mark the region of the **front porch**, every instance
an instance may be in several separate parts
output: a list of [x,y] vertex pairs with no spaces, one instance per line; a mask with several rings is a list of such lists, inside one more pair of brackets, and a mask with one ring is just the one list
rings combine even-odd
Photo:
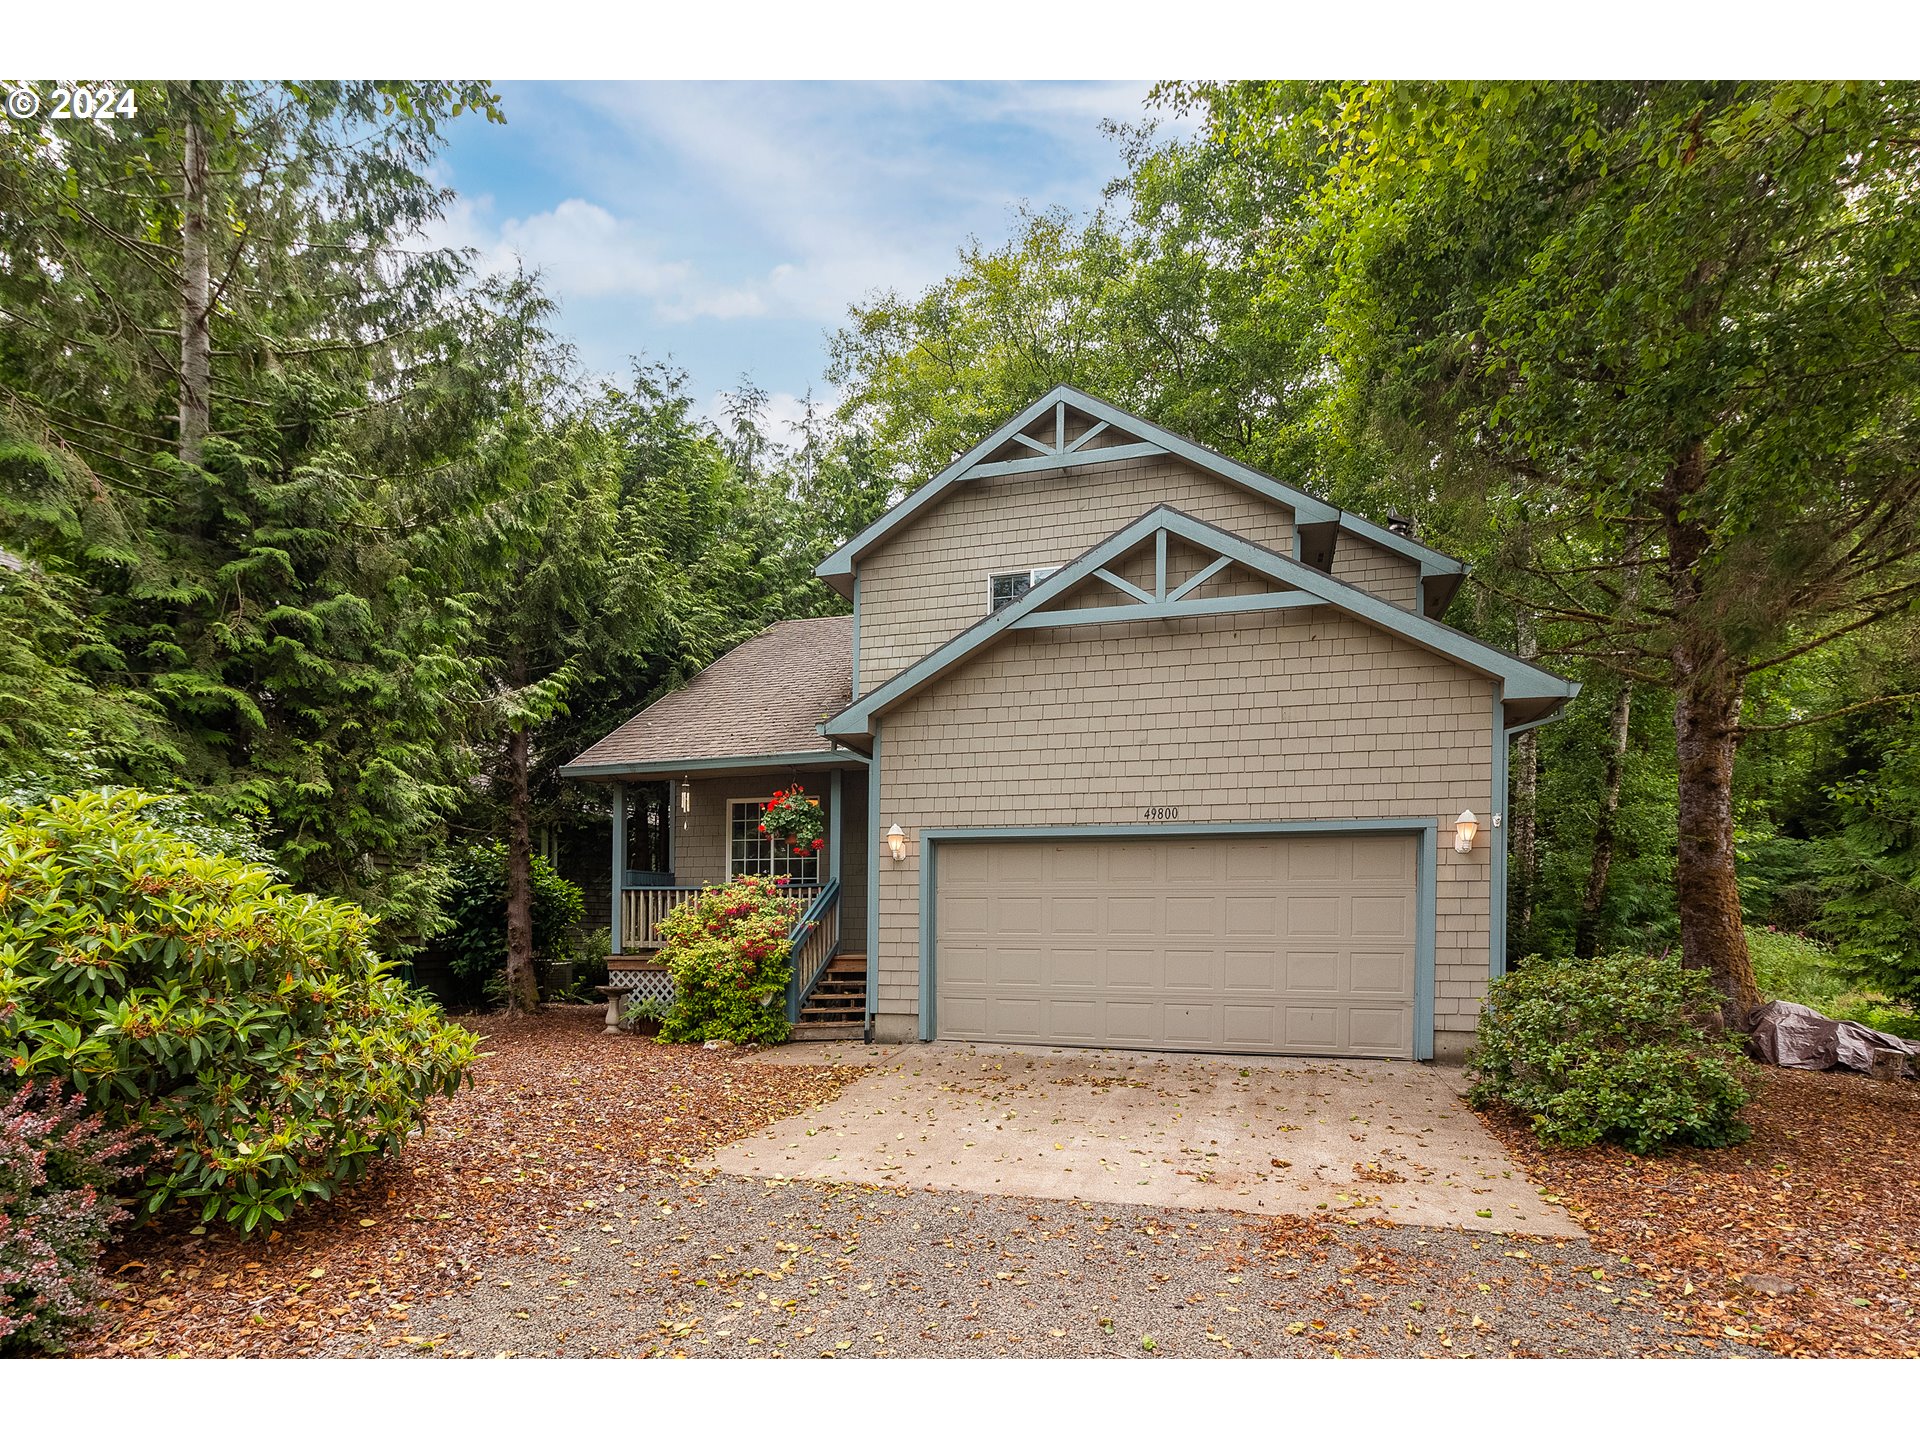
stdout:
[[[787,1014],[801,1039],[859,1038],[867,1020],[866,927],[868,889],[867,780],[863,757],[842,751],[778,769],[733,769],[705,775],[691,768],[673,778],[634,774],[612,780],[612,890],[608,1030],[615,1030],[621,1005],[648,998],[670,1004],[673,983],[659,960],[658,924],[671,910],[708,887],[741,875],[768,875],[804,907],[791,935],[793,977],[787,993]],[[798,787],[820,801],[826,823],[825,848],[797,858],[758,832],[758,811],[775,791]]]

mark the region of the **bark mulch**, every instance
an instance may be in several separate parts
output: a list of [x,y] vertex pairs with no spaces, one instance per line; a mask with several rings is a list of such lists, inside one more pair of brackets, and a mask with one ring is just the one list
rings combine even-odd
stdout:
[[1920,1085],[1847,1074],[1763,1070],[1746,1116],[1755,1131],[1749,1143],[1721,1151],[1684,1149],[1645,1159],[1610,1146],[1574,1151],[1543,1147],[1515,1116],[1488,1112],[1487,1121],[1541,1186],[1561,1197],[1601,1250],[1628,1259],[1641,1280],[1702,1344],[1753,1345],[1780,1356],[1913,1357],[1920,1353],[1920,1123]]
[[602,1009],[558,1006],[530,1019],[491,1017],[469,1022],[487,1041],[471,1087],[433,1107],[429,1130],[397,1157],[376,1163],[367,1181],[329,1204],[302,1212],[273,1232],[249,1237],[179,1219],[129,1235],[104,1261],[119,1293],[107,1304],[105,1321],[79,1353],[103,1356],[290,1356],[317,1353],[329,1338],[350,1330],[365,1340],[407,1333],[406,1311],[423,1299],[465,1288],[476,1265],[542,1242],[541,1234],[596,1195],[620,1196],[643,1175],[651,1177],[833,1096],[857,1069],[757,1064],[731,1053],[600,1034]]

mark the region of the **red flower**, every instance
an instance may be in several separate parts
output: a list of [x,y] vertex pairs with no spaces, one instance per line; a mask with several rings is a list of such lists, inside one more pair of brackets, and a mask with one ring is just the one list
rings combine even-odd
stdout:
[[824,838],[817,838],[813,840],[811,848],[816,852],[821,851],[824,847]]

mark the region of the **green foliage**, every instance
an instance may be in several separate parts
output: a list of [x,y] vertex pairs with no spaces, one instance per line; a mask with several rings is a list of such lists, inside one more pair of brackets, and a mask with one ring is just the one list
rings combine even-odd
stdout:
[[1890,1002],[1885,996],[1862,992],[1855,972],[1834,947],[1800,934],[1750,926],[1747,936],[1757,981],[1763,997],[1806,1005],[1833,1019],[1856,1022],[1878,1030],[1920,1040],[1920,1016],[1910,1007]]
[[826,824],[818,799],[805,794],[803,787],[796,784],[789,790],[776,790],[764,808],[759,828],[796,855],[823,848]]
[[663,1043],[714,1040],[769,1044],[781,1043],[792,1033],[782,1001],[791,975],[789,934],[803,907],[799,900],[785,896],[769,877],[747,876],[702,891],[664,916],[657,928],[663,943],[659,959],[668,966],[675,985],[674,1006],[663,1022],[659,1038]]
[[98,1258],[114,1226],[128,1217],[117,1198],[140,1174],[138,1135],[107,1129],[98,1114],[88,1114],[84,1098],[55,1079],[22,1085],[0,1103],[0,1356],[59,1352],[67,1338],[96,1319],[105,1290],[97,1271]]
[[1533,958],[1492,985],[1470,1062],[1476,1080],[1469,1095],[1476,1105],[1504,1100],[1531,1118],[1536,1135],[1551,1143],[1579,1147],[1612,1140],[1640,1154],[1674,1143],[1713,1148],[1742,1142],[1750,1132],[1737,1115],[1749,1098],[1745,1084],[1750,1068],[1736,1043],[1707,1033],[1718,1003],[1706,972],[1683,968],[1675,956],[1618,952],[1586,961]]
[[[506,858],[504,845],[469,848],[452,866],[450,885],[444,904],[451,926],[445,940],[452,952],[451,969],[467,982],[481,982],[504,967],[506,950]],[[576,948],[572,932],[584,913],[580,888],[563,878],[544,857],[536,855],[531,859],[533,948],[536,958],[551,961],[571,959]]]
[[200,852],[144,818],[153,800],[136,792],[95,790],[24,808],[0,804],[0,1062],[15,1076],[69,1079],[111,1123],[135,1125],[162,1153],[144,1181],[148,1213],[179,1200],[246,1229],[285,1218],[300,1203],[329,1198],[364,1175],[372,1157],[396,1153],[425,1121],[428,1100],[455,1091],[475,1056],[478,1040],[411,995],[371,951],[372,919],[353,906],[294,892],[263,867]]

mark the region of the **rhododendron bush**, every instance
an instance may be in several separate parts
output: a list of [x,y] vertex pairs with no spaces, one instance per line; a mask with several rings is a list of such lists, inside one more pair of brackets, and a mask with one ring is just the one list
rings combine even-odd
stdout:
[[656,927],[663,944],[659,959],[668,966],[675,986],[674,1005],[661,1024],[660,1042],[726,1040],[735,1043],[781,1043],[792,1032],[781,1000],[791,976],[789,935],[803,908],[800,899],[787,896],[769,877],[747,876],[702,891],[667,914]]
[[244,1228],[284,1218],[301,1202],[326,1199],[363,1175],[371,1158],[396,1152],[423,1123],[429,1098],[454,1092],[474,1058],[478,1039],[407,990],[368,944],[375,920],[355,906],[295,892],[260,865],[201,851],[143,818],[152,798],[130,791],[91,791],[22,807],[0,802],[0,1074],[9,1082],[44,1076],[68,1079],[111,1124],[135,1126],[157,1148],[141,1197],[148,1213],[177,1200]]

